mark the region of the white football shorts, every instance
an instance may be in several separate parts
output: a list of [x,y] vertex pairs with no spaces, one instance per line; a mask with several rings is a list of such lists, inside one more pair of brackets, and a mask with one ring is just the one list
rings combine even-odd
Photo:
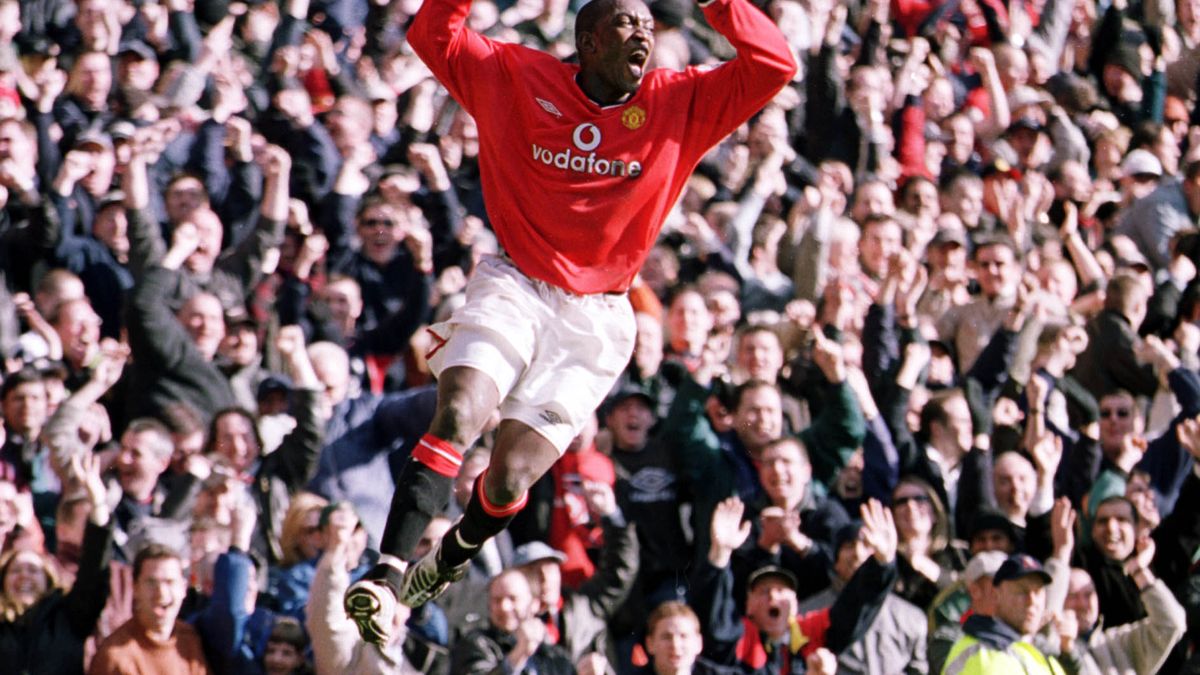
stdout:
[[494,381],[500,396],[500,418],[520,421],[543,435],[562,453],[602,402],[631,358],[637,329],[627,294],[578,295],[524,275],[508,259],[493,255],[480,262],[466,286],[466,302],[446,321],[429,327],[434,343],[427,358],[435,376],[448,367],[467,366],[482,371]]

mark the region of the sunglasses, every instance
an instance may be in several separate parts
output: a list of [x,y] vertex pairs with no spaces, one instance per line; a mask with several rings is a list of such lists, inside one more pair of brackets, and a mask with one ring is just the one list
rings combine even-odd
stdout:
[[1103,418],[1110,418],[1125,419],[1131,416],[1131,410],[1128,408],[1100,408],[1100,416]]
[[911,496],[897,497],[893,502],[893,508],[899,508],[899,507],[909,503],[922,504],[931,504],[932,500],[927,495],[913,495]]
[[386,228],[391,228],[395,226],[395,221],[390,219],[373,218],[371,219],[366,219],[362,221],[361,227],[368,229],[381,227]]

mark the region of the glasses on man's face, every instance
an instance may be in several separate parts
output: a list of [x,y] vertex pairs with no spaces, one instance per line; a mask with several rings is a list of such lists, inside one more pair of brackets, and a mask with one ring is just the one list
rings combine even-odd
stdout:
[[910,503],[916,505],[931,504],[931,499],[925,495],[910,495],[895,498],[893,502],[893,508],[897,508]]
[[361,223],[361,227],[365,229],[384,228],[391,228],[395,226],[395,221],[390,219],[382,218],[370,218],[368,219],[364,219]]
[[1123,419],[1127,419],[1131,414],[1131,409],[1122,407],[1120,408],[1100,408],[1100,415],[1102,418]]

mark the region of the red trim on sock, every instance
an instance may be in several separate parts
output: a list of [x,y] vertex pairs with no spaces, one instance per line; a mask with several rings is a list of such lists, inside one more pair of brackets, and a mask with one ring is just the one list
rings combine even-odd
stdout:
[[483,487],[485,478],[487,474],[487,469],[480,476],[476,484],[476,494],[482,508],[487,515],[498,518],[508,517],[520,511],[526,504],[528,500],[528,493],[524,494],[516,501],[506,505],[496,505],[490,502],[486,495]]
[[412,458],[440,475],[452,478],[456,477],[461,467],[462,461],[462,456],[451,444],[430,434],[426,434],[420,440],[412,452]]

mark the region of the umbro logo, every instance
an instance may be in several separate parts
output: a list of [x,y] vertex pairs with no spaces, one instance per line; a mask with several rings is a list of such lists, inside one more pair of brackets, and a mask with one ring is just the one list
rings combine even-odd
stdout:
[[542,108],[549,113],[558,117],[562,117],[563,115],[553,103],[541,98],[535,97],[535,99]]
[[554,425],[563,424],[563,419],[558,414],[550,410],[543,410],[539,416],[548,423]]

